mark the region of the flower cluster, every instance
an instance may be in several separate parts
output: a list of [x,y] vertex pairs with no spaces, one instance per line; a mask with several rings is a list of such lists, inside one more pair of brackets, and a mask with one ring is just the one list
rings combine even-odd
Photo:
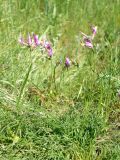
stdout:
[[23,38],[21,34],[20,35],[18,41],[20,44],[28,47],[36,47],[40,45],[40,41],[39,40],[38,35],[32,34],[32,37],[28,32],[28,36],[26,40]]
[[82,36],[83,36],[81,45],[84,46],[88,47],[89,48],[93,48],[93,42],[92,42],[97,32],[97,26],[93,26],[91,27],[92,35],[89,36],[82,32],[81,31]]
[[[28,47],[32,49],[35,49],[37,47],[41,47],[46,51],[49,58],[51,59],[53,55],[53,49],[51,43],[45,38],[47,37],[44,37],[40,39],[39,39],[38,35],[34,34],[35,33],[29,34],[28,32],[28,35],[26,39],[25,40],[21,34],[20,35],[18,40],[21,45]],[[82,37],[82,41],[81,45],[84,46],[88,47],[89,48],[93,48],[93,40],[97,32],[97,26],[92,26],[91,29],[92,34],[89,36],[82,32],[81,31]],[[79,66],[77,62],[73,61],[70,60],[68,56],[66,56],[64,60],[64,64],[65,68],[67,68],[68,69],[72,64],[76,66]],[[61,62],[58,62],[58,64],[61,64]]]
[[46,49],[47,53],[48,53],[48,57],[51,58],[53,55],[53,50],[50,43],[45,39],[39,40],[38,35],[34,34],[34,32],[31,36],[28,32],[28,36],[27,39],[24,39],[20,33],[20,35],[18,41],[21,45],[32,48],[37,48],[35,47],[41,46]]

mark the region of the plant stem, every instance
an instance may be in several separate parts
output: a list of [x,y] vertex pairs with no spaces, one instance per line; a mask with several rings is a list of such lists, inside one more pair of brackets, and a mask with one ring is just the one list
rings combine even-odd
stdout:
[[30,72],[32,67],[32,62],[29,67],[24,80],[21,88],[20,92],[17,102],[16,106],[18,110],[19,108],[19,107],[22,95],[23,95],[24,89],[29,77]]

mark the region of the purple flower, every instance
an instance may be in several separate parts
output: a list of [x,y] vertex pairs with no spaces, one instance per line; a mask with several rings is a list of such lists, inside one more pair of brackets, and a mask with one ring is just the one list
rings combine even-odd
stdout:
[[44,47],[48,50],[52,49],[51,48],[51,46],[49,42],[45,41],[44,43]]
[[22,45],[24,45],[24,40],[21,34],[20,35],[18,39],[18,42]]
[[90,38],[84,36],[83,38],[83,42],[82,45],[88,47],[89,48],[93,48],[93,46],[92,42]]
[[84,40],[84,45],[89,48],[93,48],[93,45],[91,40],[85,37]]
[[93,26],[95,27],[92,27],[92,33],[95,35],[97,32],[97,26]]
[[93,40],[97,32],[97,26],[93,26],[91,27],[92,31],[92,38]]
[[51,46],[49,42],[48,41],[44,41],[43,45],[47,51],[48,52],[48,56],[51,58],[53,54],[53,51]]
[[28,46],[32,46],[32,39],[29,33],[28,32],[28,37],[27,42]]
[[53,54],[52,48],[46,51],[48,51],[48,56],[51,58]]
[[79,32],[82,34],[83,38],[82,42],[81,43],[82,46],[85,46],[89,48],[93,48],[93,44],[92,41],[94,38],[97,32],[97,26],[93,26],[91,27],[92,31],[92,35],[89,36],[82,32]]
[[33,35],[35,46],[39,46],[40,45],[40,41],[39,40],[38,35],[33,34],[35,35]]
[[86,33],[81,32],[81,33],[83,37],[83,39],[81,45],[84,46],[85,46],[89,48],[93,48],[92,39],[92,37],[85,34]]
[[67,57],[66,57],[65,61],[65,65],[67,68],[70,67],[71,63],[70,59]]

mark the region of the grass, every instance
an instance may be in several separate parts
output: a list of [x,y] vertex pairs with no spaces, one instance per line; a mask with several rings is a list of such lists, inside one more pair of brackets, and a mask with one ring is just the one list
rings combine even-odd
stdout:
[[[30,0],[26,1],[10,0],[4,1],[0,0],[0,62],[1,66],[0,72],[1,76],[0,83],[0,159],[3,160],[79,160],[120,160],[120,121],[119,117],[120,111],[120,99],[117,94],[120,87],[120,34],[119,30],[120,22],[120,17],[119,13],[120,7],[120,0],[111,1],[106,0],[91,0],[87,1],[79,0],[74,1],[70,0],[63,1],[57,0]],[[25,36],[30,32],[34,32],[41,36],[45,34],[51,42],[54,50],[54,55],[51,61],[42,56],[39,49],[31,52],[26,48],[22,48],[17,41],[20,32]],[[90,34],[89,24],[94,24],[98,26],[98,32],[94,41],[94,49],[83,48],[80,44],[80,31]],[[55,67],[55,62],[65,57],[68,56],[79,64],[79,67],[75,66],[71,66],[68,70],[61,66]]]

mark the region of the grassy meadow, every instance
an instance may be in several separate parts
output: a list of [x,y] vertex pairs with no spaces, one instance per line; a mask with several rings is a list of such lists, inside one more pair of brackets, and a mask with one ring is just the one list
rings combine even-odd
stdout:
[[[120,0],[0,0],[0,160],[120,160],[120,70]],[[18,43],[18,39],[20,32],[25,39],[28,34],[34,32],[40,38],[46,36],[53,49],[53,54],[52,58],[46,57],[46,53],[39,47],[33,49],[23,46]],[[90,25],[94,25],[98,27],[97,33],[93,42],[93,49],[81,45],[81,31],[89,35],[91,34]],[[69,57],[71,64],[67,69],[64,63],[65,57]]]

